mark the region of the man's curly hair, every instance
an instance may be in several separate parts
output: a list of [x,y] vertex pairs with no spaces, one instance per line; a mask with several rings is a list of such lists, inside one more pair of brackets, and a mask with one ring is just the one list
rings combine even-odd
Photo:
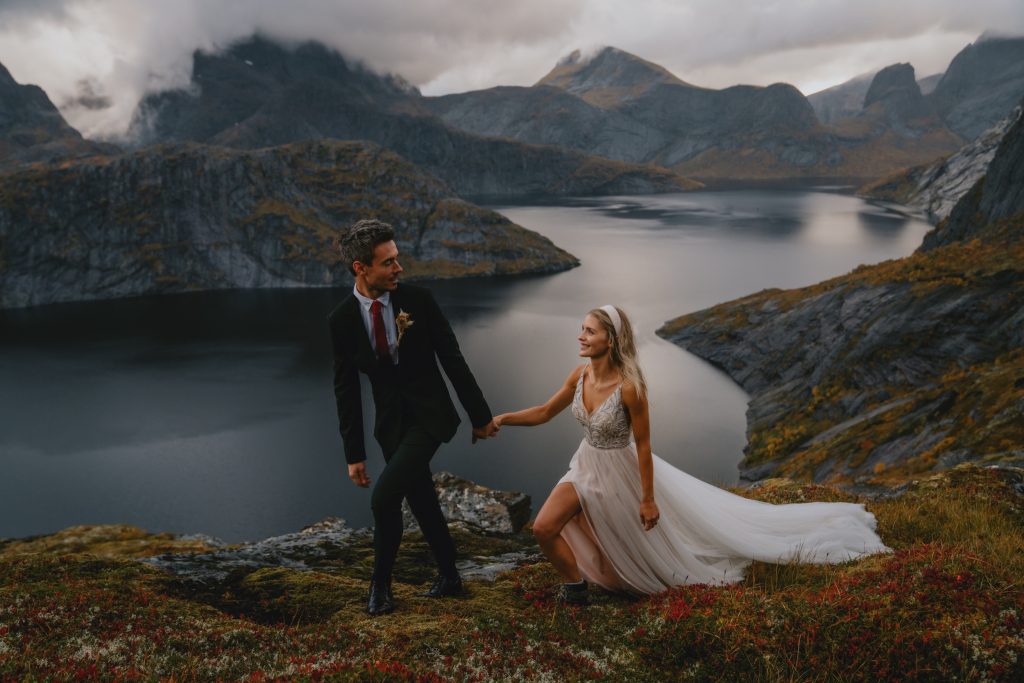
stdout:
[[395,233],[391,225],[375,219],[363,219],[354,223],[346,233],[342,235],[338,241],[342,258],[352,275],[356,275],[351,263],[357,261],[368,265],[372,264],[374,251],[377,245],[394,239]]

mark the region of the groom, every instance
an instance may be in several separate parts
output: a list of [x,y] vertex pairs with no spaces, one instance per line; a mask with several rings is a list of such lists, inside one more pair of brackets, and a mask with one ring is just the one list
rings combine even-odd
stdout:
[[401,500],[406,499],[435,557],[439,574],[424,596],[435,598],[461,595],[465,591],[456,567],[456,551],[436,494],[429,465],[440,444],[452,440],[460,421],[437,364],[439,360],[473,425],[473,440],[490,437],[497,431],[488,406],[461,353],[450,325],[428,289],[399,284],[400,267],[392,226],[376,220],[360,220],[340,240],[341,256],[355,278],[354,291],[328,316],[334,359],[334,385],[340,427],[350,479],[358,486],[368,488],[359,371],[369,377],[375,409],[374,435],[382,449],[386,464],[372,492],[375,564],[369,591],[368,613],[375,616],[393,611],[392,570],[403,533]]

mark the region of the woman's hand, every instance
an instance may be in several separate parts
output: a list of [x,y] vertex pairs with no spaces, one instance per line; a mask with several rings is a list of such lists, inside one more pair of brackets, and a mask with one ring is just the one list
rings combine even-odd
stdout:
[[660,517],[660,513],[657,504],[652,500],[648,501],[642,501],[640,505],[640,519],[645,531],[651,530],[657,523]]

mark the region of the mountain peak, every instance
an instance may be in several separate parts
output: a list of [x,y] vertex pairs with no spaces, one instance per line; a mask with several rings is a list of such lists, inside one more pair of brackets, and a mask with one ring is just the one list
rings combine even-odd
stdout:
[[976,39],[975,44],[994,41],[1018,39],[1024,37],[1024,34],[1016,33],[1012,33],[991,29],[985,31]]
[[638,96],[653,87],[665,84],[689,86],[665,68],[615,47],[606,46],[589,56],[577,49],[561,59],[553,69],[535,85],[555,87],[579,96],[594,105],[603,107],[614,106],[626,99]]
[[901,92],[911,97],[917,98],[921,97],[920,89],[917,83],[913,66],[908,63],[897,63],[884,68],[876,74],[872,80],[864,99],[864,108],[868,108],[874,103],[890,97],[897,92]]

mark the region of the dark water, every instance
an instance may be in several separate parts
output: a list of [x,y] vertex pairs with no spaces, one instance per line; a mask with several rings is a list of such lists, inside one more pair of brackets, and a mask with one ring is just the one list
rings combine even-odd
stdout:
[[[342,516],[355,525],[369,524],[369,494],[348,482],[334,412],[325,317],[346,290],[224,292],[55,306],[0,313],[0,538],[47,533],[75,524],[130,523],[155,531],[205,532],[234,542],[292,531],[327,516]],[[746,396],[726,376],[653,334],[666,319],[768,287],[792,287],[814,283],[857,266],[911,253],[929,226],[849,196],[825,192],[768,190],[715,192],[578,201],[559,206],[498,207],[514,221],[544,234],[582,260],[582,267],[553,276],[436,283],[431,286],[453,323],[465,354],[496,413],[546,401],[577,363],[575,338],[584,312],[610,302],[627,309],[640,333],[640,351],[651,389],[654,452],[696,476],[715,483],[733,484],[744,441]],[[435,469],[447,469],[487,485],[531,493],[536,510],[569,461],[581,434],[567,411],[545,427],[504,429],[498,438],[471,446],[468,425],[435,458]],[[370,453],[371,478],[381,469],[379,451]]]

